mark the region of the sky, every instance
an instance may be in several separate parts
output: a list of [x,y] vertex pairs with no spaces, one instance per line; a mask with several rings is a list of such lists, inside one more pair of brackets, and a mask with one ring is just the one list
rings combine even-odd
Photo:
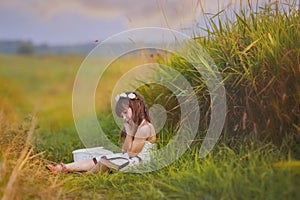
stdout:
[[132,28],[149,27],[162,27],[169,28],[184,32],[188,32],[198,21],[202,27],[201,20],[202,7],[207,12],[212,13],[216,13],[224,7],[237,6],[242,2],[246,4],[248,0],[181,0],[63,0],[0,0],[0,40],[22,40],[31,41],[36,44],[40,44],[57,45],[89,43],[95,41],[101,41],[113,35]]

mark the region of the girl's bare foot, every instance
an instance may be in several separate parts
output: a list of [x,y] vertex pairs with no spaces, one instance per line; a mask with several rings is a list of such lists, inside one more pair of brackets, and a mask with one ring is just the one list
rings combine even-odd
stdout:
[[59,163],[61,164],[55,164],[57,165],[51,164],[50,164],[46,166],[51,172],[55,174],[60,173],[67,173],[69,172],[65,164],[63,163]]

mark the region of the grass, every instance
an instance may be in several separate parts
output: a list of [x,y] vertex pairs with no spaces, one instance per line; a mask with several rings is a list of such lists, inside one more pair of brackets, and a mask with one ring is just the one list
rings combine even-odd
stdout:
[[[254,134],[258,139],[266,138],[280,144],[284,138],[292,138],[299,141],[300,116],[300,48],[300,28],[299,6],[296,1],[290,4],[272,3],[264,5],[256,10],[244,9],[234,12],[234,20],[228,10],[224,10],[213,16],[204,15],[208,26],[201,29],[206,32],[206,36],[199,36],[196,27],[194,41],[205,49],[215,63],[223,79],[223,83],[226,89],[227,105],[228,110],[225,129],[232,136]],[[208,127],[210,106],[211,102],[206,84],[200,73],[180,55],[178,55],[163,63],[168,65],[177,70],[190,81],[201,103],[201,110],[204,115],[200,124],[204,132]],[[202,54],[200,50],[188,45],[185,53],[190,56],[190,60],[199,60]],[[171,107],[176,108],[176,102]]]
[[[45,142],[44,146],[39,141],[25,150],[26,145],[25,141],[28,136],[28,131],[32,125],[31,118],[26,119],[23,123],[14,126],[6,122],[2,112],[1,123],[2,127],[1,142],[1,195],[5,194],[7,185],[22,152],[26,152],[26,159],[22,159],[24,165],[18,169],[18,175],[14,185],[15,198],[34,199],[38,198],[57,199],[136,199],[169,199],[173,198],[180,199],[184,198],[191,199],[266,199],[299,199],[298,186],[300,182],[300,172],[299,163],[291,158],[284,148],[280,149],[272,143],[267,143],[246,139],[242,141],[238,139],[223,138],[208,156],[202,159],[198,159],[198,144],[194,143],[183,156],[173,163],[160,170],[144,174],[128,174],[115,171],[111,174],[86,175],[79,173],[52,175],[43,167],[48,163],[47,159],[71,161],[71,151],[76,145],[80,145],[80,141],[71,138],[72,131],[65,130],[57,133],[51,138],[50,134],[45,138],[38,139]],[[56,140],[55,145],[51,148],[51,140]],[[29,151],[33,149],[40,148],[39,151]],[[165,135],[172,134],[165,131]],[[108,127],[112,122],[107,122]]]
[[[45,169],[45,165],[51,162],[72,162],[72,150],[83,147],[72,121],[71,103],[72,99],[71,94],[76,72],[84,58],[76,56],[38,56],[0,55],[0,133],[0,196],[4,199],[209,199],[300,199],[298,188],[300,184],[299,150],[297,110],[293,113],[290,106],[299,107],[299,41],[299,13],[277,12],[267,7],[261,12],[256,14],[243,12],[237,16],[237,21],[220,21],[221,25],[211,24],[212,29],[207,30],[209,36],[195,39],[206,48],[215,61],[225,80],[228,98],[229,118],[221,138],[213,150],[206,158],[198,159],[198,152],[201,142],[202,135],[197,136],[199,140],[193,142],[185,154],[173,163],[160,170],[142,174],[127,174],[115,171],[111,174],[86,175],[79,173],[53,175]],[[125,57],[112,64],[111,68],[105,74],[99,85],[96,100],[97,114],[106,132],[110,132],[109,138],[117,144],[118,138],[118,129],[112,119],[111,112],[104,109],[109,104],[112,87],[122,74],[129,69],[144,62],[143,58]],[[180,57],[173,57],[170,61],[172,66],[186,75],[198,93],[202,113],[207,113],[209,97],[199,75]],[[175,127],[170,124],[159,133],[160,146],[165,145],[172,137]],[[278,134],[282,140],[279,145],[266,137],[259,138],[258,135]],[[161,99],[156,100],[171,109],[176,102],[162,96]],[[270,117],[270,129],[260,130]],[[259,123],[260,119],[262,124],[254,131],[254,123]],[[155,102],[149,94],[146,98],[150,102]],[[164,91],[160,86],[153,94]],[[242,117],[246,111],[248,117],[245,122]],[[203,131],[208,120],[202,126]],[[169,115],[176,117],[176,112]],[[286,76],[286,82],[281,80]],[[37,114],[27,116],[32,112]]]
[[[129,199],[169,199],[173,198],[180,199],[184,198],[191,199],[248,199],[295,199],[299,198],[299,193],[297,187],[300,181],[299,177],[300,173],[299,169],[287,168],[282,169],[274,167],[272,164],[282,158],[278,149],[274,146],[270,144],[258,149],[255,146],[245,147],[242,143],[237,151],[221,143],[220,143],[209,156],[203,159],[198,159],[196,155],[198,155],[198,148],[192,148],[181,158],[169,166],[161,170],[141,175],[117,173],[106,175],[100,174],[91,176],[73,175],[63,175],[63,179],[71,177],[64,185],[67,189],[72,190],[72,194],[78,194],[79,198],[96,198],[103,197],[106,199],[116,199],[120,198]],[[81,193],[82,189],[86,191],[94,191],[89,193]],[[81,187],[76,189],[76,186],[80,181]]]
[[55,178],[45,171],[45,163],[40,157],[40,153],[38,154],[33,153],[34,148],[32,144],[34,132],[36,125],[36,120],[30,116],[20,124],[14,124],[7,120],[6,115],[2,112],[0,112],[0,129],[1,133],[0,148],[0,196],[4,199],[57,199],[59,194],[63,190],[59,187],[62,181]]
[[1,77],[0,81],[2,86],[0,92],[4,96],[4,100],[8,105],[3,107],[6,114],[11,113],[15,113],[22,118],[27,114],[36,110],[38,118],[44,119],[38,123],[42,127],[52,127],[53,129],[65,126],[72,122],[71,105],[71,95],[73,84],[77,69],[78,69],[83,58],[76,56],[32,56],[10,55],[0,55],[0,71]]

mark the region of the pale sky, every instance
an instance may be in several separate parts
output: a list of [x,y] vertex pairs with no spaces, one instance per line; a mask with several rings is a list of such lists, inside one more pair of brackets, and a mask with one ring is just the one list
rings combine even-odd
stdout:
[[200,7],[204,8],[205,12],[217,13],[217,11],[225,7],[239,5],[241,1],[246,4],[248,0],[200,0],[170,0],[62,0],[0,0],[0,40],[30,40],[37,44],[45,43],[50,44],[74,44],[90,42],[97,40],[101,41],[114,34],[133,28],[149,26],[172,28],[184,32],[186,27],[190,27],[197,22],[201,22],[201,11]]

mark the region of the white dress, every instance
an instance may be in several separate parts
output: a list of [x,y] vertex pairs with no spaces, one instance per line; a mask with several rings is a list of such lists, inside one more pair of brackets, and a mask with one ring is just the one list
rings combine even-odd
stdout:
[[[128,154],[129,153],[116,153],[103,156],[100,156],[96,157],[97,162],[99,162],[101,158],[104,158],[108,160],[112,163],[118,166],[118,170],[122,171],[126,171],[128,169],[132,167],[137,166],[142,163],[145,164],[149,162],[151,157],[151,151],[156,148],[156,144],[149,141],[146,141],[140,153],[139,154],[135,156],[130,158]],[[145,122],[148,123],[147,125],[150,125],[150,131],[149,136],[151,136],[154,134],[156,134],[154,128],[152,124]],[[140,128],[143,124],[145,121],[144,120],[138,128]]]

